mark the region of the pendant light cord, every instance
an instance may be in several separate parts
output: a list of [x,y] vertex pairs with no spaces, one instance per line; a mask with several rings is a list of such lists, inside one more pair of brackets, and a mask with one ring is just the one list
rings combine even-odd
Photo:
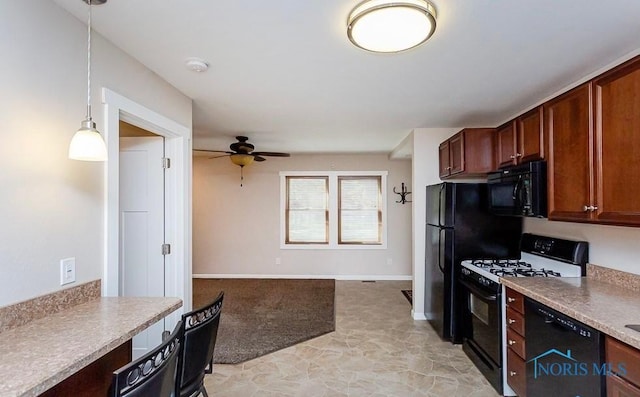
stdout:
[[92,16],[91,9],[91,0],[89,0],[88,3],[89,7],[88,14],[88,23],[87,27],[88,32],[87,37],[88,37],[87,46],[87,107],[87,120],[92,120],[91,113],[91,14]]

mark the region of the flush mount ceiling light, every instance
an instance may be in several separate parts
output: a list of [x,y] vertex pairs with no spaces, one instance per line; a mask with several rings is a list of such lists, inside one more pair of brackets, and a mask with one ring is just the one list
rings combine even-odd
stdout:
[[366,0],[354,8],[348,17],[348,37],[353,44],[368,51],[386,53],[400,52],[417,46],[428,40],[434,32],[436,27],[436,11],[433,5],[427,1],[421,0],[406,0],[402,1],[382,0]]
[[81,0],[89,5],[87,31],[88,31],[87,48],[87,111],[85,120],[81,122],[81,128],[74,134],[69,147],[69,159],[88,161],[107,161],[107,155],[106,145],[96,126],[91,117],[91,6],[103,4],[108,0]]

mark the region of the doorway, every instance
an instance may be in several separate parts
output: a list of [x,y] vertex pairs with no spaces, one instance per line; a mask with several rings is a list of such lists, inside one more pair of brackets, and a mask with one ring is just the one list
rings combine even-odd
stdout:
[[105,125],[104,132],[108,153],[108,160],[105,166],[105,209],[105,264],[102,282],[102,296],[122,296],[120,260],[121,253],[120,240],[122,229],[120,206],[120,122],[123,121],[135,127],[141,128],[164,139],[164,157],[170,158],[170,167],[165,176],[165,218],[164,241],[171,244],[171,253],[164,256],[164,295],[168,297],[179,297],[183,302],[183,307],[166,317],[163,329],[172,329],[179,319],[182,312],[191,310],[191,128],[180,124],[106,88],[102,88],[102,96],[105,113]]
[[[119,295],[126,297],[165,297],[165,262],[163,249],[165,242],[165,197],[164,138],[122,121],[120,125],[119,182],[119,200],[120,222],[119,253],[120,274],[119,281]],[[133,359],[137,358],[162,342],[162,333],[165,329],[165,321],[161,320],[133,338]]]

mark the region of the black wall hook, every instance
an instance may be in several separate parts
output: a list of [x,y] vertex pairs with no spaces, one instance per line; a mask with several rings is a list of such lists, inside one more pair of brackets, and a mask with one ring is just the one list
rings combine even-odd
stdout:
[[400,200],[395,202],[403,204],[412,202],[406,199],[407,195],[411,194],[411,192],[407,191],[407,189],[404,183],[401,183],[401,191],[397,192],[395,187],[393,188],[393,192],[400,195]]

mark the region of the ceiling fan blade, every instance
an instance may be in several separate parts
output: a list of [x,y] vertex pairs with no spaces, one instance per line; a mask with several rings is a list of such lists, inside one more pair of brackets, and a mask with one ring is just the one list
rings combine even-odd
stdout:
[[282,157],[290,157],[290,154],[288,153],[276,152],[254,152],[251,154],[258,156],[263,156]]
[[258,162],[262,162],[266,160],[266,159],[260,156],[256,155],[254,155],[254,160]]
[[228,157],[231,155],[229,154],[223,154],[225,155],[220,155],[216,156],[208,157],[208,159],[214,159],[224,157]]
[[197,149],[191,149],[194,151],[202,152],[219,153],[233,154],[233,152],[225,151],[215,150]]

